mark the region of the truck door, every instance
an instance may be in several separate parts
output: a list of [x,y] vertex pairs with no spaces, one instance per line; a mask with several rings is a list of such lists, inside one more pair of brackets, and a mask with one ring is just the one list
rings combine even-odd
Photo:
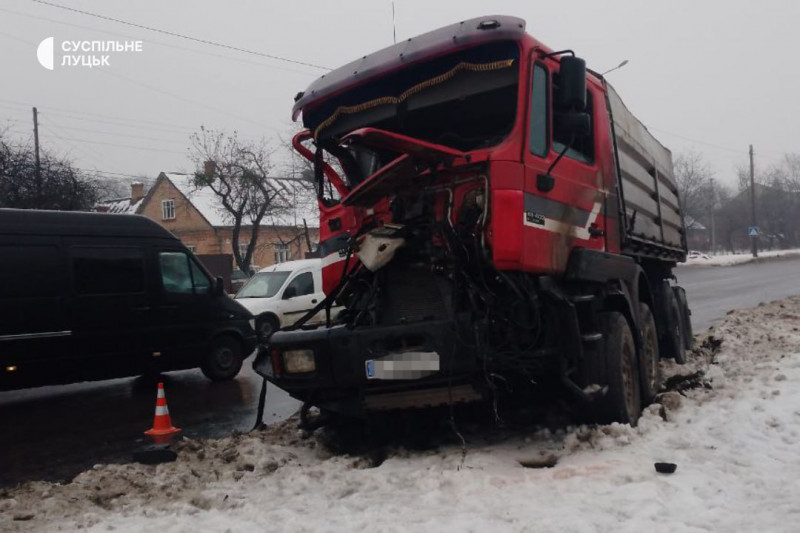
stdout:
[[[587,92],[587,112],[591,118],[591,135],[581,138],[574,138],[563,135],[557,125],[559,94],[558,62],[552,59],[541,60],[535,59],[531,64],[527,141],[523,159],[525,163],[524,200],[523,263],[532,270],[546,272],[563,272],[572,249],[578,247],[604,250],[604,178],[597,161],[605,156],[596,151],[597,124],[595,119],[596,109],[605,109],[601,95],[590,83]],[[554,167],[552,166],[562,151],[564,155]]]

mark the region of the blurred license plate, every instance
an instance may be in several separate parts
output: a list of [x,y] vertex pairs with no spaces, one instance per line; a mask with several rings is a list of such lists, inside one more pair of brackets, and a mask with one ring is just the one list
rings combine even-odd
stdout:
[[438,373],[440,369],[440,361],[439,354],[435,352],[426,352],[410,351],[391,354],[381,358],[366,360],[365,365],[366,377],[370,379],[393,380],[405,380],[418,379]]

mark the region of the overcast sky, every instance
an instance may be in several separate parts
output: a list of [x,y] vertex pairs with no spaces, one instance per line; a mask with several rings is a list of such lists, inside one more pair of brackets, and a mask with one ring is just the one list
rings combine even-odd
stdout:
[[[322,73],[323,69],[203,44],[25,0],[0,0],[0,37],[2,68],[0,75],[0,127],[6,126],[13,138],[31,137],[31,106],[39,107],[41,146],[72,158],[78,167],[128,175],[156,176],[160,171],[191,171],[187,156],[188,136],[202,126],[235,130],[251,138],[289,136],[292,97]],[[572,48],[596,71],[608,70],[627,58],[629,64],[607,76],[628,106],[674,154],[691,148],[704,154],[721,182],[735,184],[735,167],[747,165],[748,143],[755,146],[757,169],[775,163],[785,152],[799,152],[800,77],[793,54],[800,50],[800,2],[770,0],[756,1],[555,1],[395,0],[397,39],[403,39],[467,18],[490,14],[516,15],[527,20],[527,31],[554,49]],[[392,2],[388,0],[216,0],[46,0],[50,2],[125,21],[303,63],[333,68],[392,43]],[[65,40],[142,40],[143,52],[112,54],[109,67],[61,67],[59,44]],[[56,39],[56,67],[51,72],[37,63],[37,45],[48,36]]]

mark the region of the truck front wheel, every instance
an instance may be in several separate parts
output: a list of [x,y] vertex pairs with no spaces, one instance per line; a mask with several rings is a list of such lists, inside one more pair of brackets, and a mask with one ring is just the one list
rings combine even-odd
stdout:
[[640,415],[641,407],[640,382],[639,367],[634,339],[628,322],[620,312],[609,312],[602,315],[603,333],[603,349],[599,355],[604,361],[605,378],[602,382],[607,388],[606,394],[592,402],[596,421],[603,423],[618,422],[635,426]]
[[206,377],[214,381],[224,381],[232,379],[238,374],[242,366],[243,361],[241,345],[235,339],[228,337],[219,337],[212,342],[205,357],[201,366],[201,370]]

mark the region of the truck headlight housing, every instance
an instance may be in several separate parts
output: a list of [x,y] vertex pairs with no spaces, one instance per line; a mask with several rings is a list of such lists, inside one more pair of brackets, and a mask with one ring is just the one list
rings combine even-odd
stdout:
[[309,349],[299,349],[297,350],[287,350],[283,352],[283,357],[284,369],[287,374],[304,373],[312,372],[316,370],[314,351]]

